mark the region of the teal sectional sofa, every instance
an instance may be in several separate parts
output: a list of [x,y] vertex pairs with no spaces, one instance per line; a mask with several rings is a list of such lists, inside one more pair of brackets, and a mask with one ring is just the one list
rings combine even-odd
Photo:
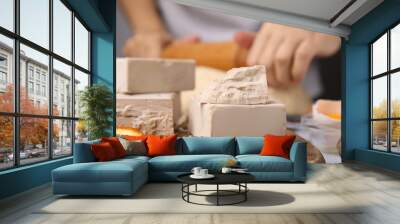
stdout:
[[176,145],[177,155],[152,157],[140,156],[128,156],[121,159],[105,162],[96,162],[89,145],[99,142],[95,141],[75,144],[74,163],[56,169],[52,171],[53,194],[82,195],[132,195],[143,185],[149,181],[153,182],[176,181],[176,177],[181,174],[190,172],[193,167],[199,166],[208,169],[212,172],[218,172],[230,160],[236,160],[241,167],[246,169],[256,177],[256,181],[263,182],[302,182],[306,181],[307,156],[305,143],[296,141],[292,146],[290,153],[290,159],[272,156],[262,156],[258,155],[263,145],[264,137],[182,137],[177,140]]

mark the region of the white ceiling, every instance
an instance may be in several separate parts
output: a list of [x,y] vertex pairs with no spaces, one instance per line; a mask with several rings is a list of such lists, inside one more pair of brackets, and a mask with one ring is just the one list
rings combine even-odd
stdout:
[[352,0],[252,0],[248,1],[238,0],[224,0],[227,1],[241,3],[246,2],[244,3],[258,7],[274,9],[274,10],[287,12],[293,14],[315,18],[329,20]]
[[261,21],[266,21],[293,26],[320,32],[346,37],[350,34],[350,26],[371,10],[384,1],[382,0],[175,0],[176,2],[187,5],[209,9],[228,14],[240,16],[255,19]]

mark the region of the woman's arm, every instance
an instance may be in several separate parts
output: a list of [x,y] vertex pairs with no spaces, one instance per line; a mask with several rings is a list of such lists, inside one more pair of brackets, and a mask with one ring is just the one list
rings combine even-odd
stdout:
[[153,0],[119,0],[119,4],[129,23],[134,34],[133,36],[126,41],[124,48],[125,56],[134,57],[159,57],[163,48],[170,40],[170,36],[166,30],[158,12],[155,1]]

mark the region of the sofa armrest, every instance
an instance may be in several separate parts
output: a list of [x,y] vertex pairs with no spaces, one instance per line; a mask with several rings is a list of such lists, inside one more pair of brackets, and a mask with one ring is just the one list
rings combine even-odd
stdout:
[[293,163],[294,169],[294,180],[297,181],[305,181],[306,179],[307,165],[307,150],[306,143],[297,141],[292,145],[290,152],[290,159]]
[[89,142],[79,143],[74,144],[73,163],[78,163],[95,162],[96,160],[91,150],[91,145],[97,143],[92,141],[93,142]]

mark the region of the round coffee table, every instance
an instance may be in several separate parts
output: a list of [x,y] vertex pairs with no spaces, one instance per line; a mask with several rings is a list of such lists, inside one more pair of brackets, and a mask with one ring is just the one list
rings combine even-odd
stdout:
[[[232,205],[244,202],[247,200],[247,193],[249,190],[246,184],[255,180],[255,178],[253,175],[246,173],[235,173],[223,174],[221,173],[213,174],[215,177],[211,179],[194,179],[190,177],[191,173],[188,174],[183,174],[178,176],[176,179],[182,183],[182,199],[189,203],[201,205],[215,205],[219,206],[228,205]],[[194,202],[190,200],[190,196],[216,197],[216,204],[206,204]],[[229,203],[221,203],[221,197],[231,197],[234,196],[240,196],[239,200]],[[217,189],[213,190],[198,190],[197,185],[215,185]],[[228,190],[220,189],[220,185],[234,185],[238,186],[237,190]],[[193,191],[190,190],[190,186],[195,186],[195,190]],[[205,194],[210,192],[214,192],[216,194]]]

